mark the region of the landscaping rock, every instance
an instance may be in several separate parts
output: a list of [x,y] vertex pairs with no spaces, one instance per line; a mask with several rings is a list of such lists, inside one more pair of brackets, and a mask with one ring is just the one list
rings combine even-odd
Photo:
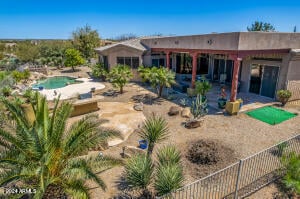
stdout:
[[130,158],[135,155],[139,155],[147,153],[146,152],[146,151],[141,149],[134,146],[124,146],[123,149],[122,156],[125,158]]
[[143,103],[141,102],[139,103],[138,103],[133,106],[134,110],[139,111],[143,111]]
[[181,112],[181,116],[185,118],[190,118],[191,112],[190,113],[190,109],[191,108],[188,107],[184,108]]
[[170,116],[174,116],[179,114],[180,112],[180,107],[176,106],[171,106],[173,107],[170,107],[168,114]]
[[203,121],[204,120],[190,120],[186,122],[185,126],[187,129],[196,128],[200,127]]

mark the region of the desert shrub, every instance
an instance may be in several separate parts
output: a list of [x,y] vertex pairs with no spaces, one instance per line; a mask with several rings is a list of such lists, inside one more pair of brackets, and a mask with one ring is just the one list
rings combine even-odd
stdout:
[[206,80],[205,77],[203,77],[203,81],[196,81],[195,84],[195,93],[198,94],[199,94],[204,97],[204,95],[205,97],[207,93],[212,87],[213,86],[209,83],[210,82]]
[[282,103],[283,106],[287,103],[289,99],[292,95],[291,91],[287,90],[280,90],[278,91],[277,92],[277,96],[278,100]]
[[108,70],[105,68],[103,63],[99,63],[97,64],[96,64],[91,67],[92,69],[92,74],[94,77],[101,78],[104,80],[105,80],[108,74]]
[[8,86],[4,86],[6,87],[3,87],[1,91],[3,96],[7,97],[11,95],[12,89]]
[[220,150],[215,142],[206,140],[199,140],[191,145],[191,146],[188,150],[187,158],[192,162],[198,164],[208,164],[208,165],[217,163],[221,158],[219,155]]
[[282,158],[282,162],[286,171],[286,173],[284,176],[282,181],[285,189],[294,194],[300,195],[300,155],[298,154],[292,153],[288,155],[287,155]]

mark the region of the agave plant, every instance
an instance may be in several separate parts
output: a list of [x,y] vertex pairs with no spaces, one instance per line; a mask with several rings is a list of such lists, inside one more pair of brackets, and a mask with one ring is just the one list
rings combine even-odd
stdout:
[[116,132],[104,129],[100,126],[103,122],[95,115],[89,115],[72,124],[67,128],[67,121],[72,109],[72,104],[65,102],[60,103],[57,99],[52,113],[50,115],[46,99],[36,92],[33,108],[34,114],[33,122],[29,121],[23,109],[15,103],[11,102],[7,99],[1,99],[5,106],[9,111],[16,125],[0,129],[0,155],[0,186],[4,186],[19,185],[36,189],[36,193],[33,198],[55,198],[52,188],[56,187],[64,193],[59,193],[70,196],[74,198],[89,198],[89,194],[85,182],[89,180],[93,181],[105,190],[106,186],[102,179],[94,173],[101,172],[116,165],[122,163],[118,160],[110,157],[104,157],[84,156],[91,148],[105,143],[107,139],[113,136],[119,136],[118,132]]
[[148,155],[151,155],[153,151],[155,144],[160,142],[164,140],[168,137],[169,133],[169,131],[167,123],[165,119],[160,116],[157,116],[153,114],[153,115],[146,120],[139,134],[143,139],[148,141],[148,152],[147,150]]

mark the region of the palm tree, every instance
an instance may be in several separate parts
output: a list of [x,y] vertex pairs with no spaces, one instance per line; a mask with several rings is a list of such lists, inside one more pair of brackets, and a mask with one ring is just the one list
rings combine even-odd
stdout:
[[147,154],[150,155],[152,154],[155,144],[160,142],[164,140],[168,137],[169,133],[169,131],[166,120],[160,116],[153,115],[145,121],[143,126],[139,134],[143,139],[148,141],[148,149]]
[[0,186],[19,185],[35,188],[36,192],[33,198],[56,198],[52,189],[61,190],[63,195],[67,194],[75,198],[89,198],[88,190],[85,184],[85,180],[91,180],[98,184],[102,189],[106,189],[105,183],[96,174],[121,163],[119,160],[110,157],[90,156],[83,156],[92,148],[106,143],[107,139],[113,136],[120,136],[117,132],[112,131],[101,128],[103,121],[98,119],[96,115],[89,115],[72,124],[67,129],[66,124],[72,109],[72,104],[65,102],[59,103],[59,100],[56,101],[53,111],[50,115],[46,99],[36,92],[33,108],[33,118],[29,119],[22,108],[7,99],[2,99],[2,101],[11,114],[15,124],[0,129],[0,148],[1,152],[0,159]]
[[108,77],[110,81],[113,85],[115,87],[119,88],[122,95],[123,91],[123,88],[128,82],[132,77],[133,76],[131,71],[129,67],[125,65],[118,65],[114,67],[113,67],[111,71],[109,72]]
[[160,67],[161,68],[155,67],[150,67],[152,68],[140,66],[138,70],[140,72],[141,76],[145,81],[149,81],[152,86],[152,87],[157,88],[158,92],[158,97],[161,97],[162,93],[164,87],[171,87],[171,85],[175,83],[175,73],[170,70],[166,68]]

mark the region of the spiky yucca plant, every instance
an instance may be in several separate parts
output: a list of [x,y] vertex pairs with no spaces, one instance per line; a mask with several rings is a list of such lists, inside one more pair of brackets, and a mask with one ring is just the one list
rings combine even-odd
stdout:
[[146,155],[137,155],[128,160],[125,166],[125,177],[127,182],[131,188],[138,189],[142,189],[143,191],[147,190],[148,186],[150,185],[154,170],[154,165],[150,157]]
[[159,165],[156,172],[156,176],[154,186],[158,196],[161,196],[169,193],[176,190],[176,189],[180,188],[183,184],[184,179],[183,174],[182,167],[178,164],[169,164],[165,165]]
[[180,164],[181,157],[181,153],[178,151],[174,145],[168,145],[163,147],[162,147],[157,154],[158,161],[160,165],[168,165],[173,164],[175,165]]
[[60,103],[57,99],[52,113],[50,115],[46,98],[36,93],[33,106],[34,116],[30,122],[23,109],[17,104],[6,99],[1,100],[12,116],[15,125],[8,125],[0,129],[0,186],[8,186],[17,184],[25,187],[36,188],[36,193],[33,198],[57,198],[51,188],[56,186],[66,194],[74,198],[89,198],[88,189],[85,184],[86,180],[90,180],[99,185],[102,189],[106,189],[106,184],[94,173],[101,172],[120,163],[120,161],[109,157],[87,157],[82,155],[86,154],[90,149],[102,144],[109,138],[113,136],[120,136],[117,132],[106,130],[100,126],[103,122],[95,115],[89,115],[72,124],[67,128],[67,121],[72,109],[72,104],[65,102]]
[[[157,194],[162,195],[169,193],[181,187],[184,179],[182,171],[183,171],[180,161],[181,156],[179,151],[173,146],[169,145],[162,148],[158,151],[157,156],[158,161],[154,164],[154,160],[151,160],[151,156],[145,155],[139,155],[129,159],[125,167],[125,178],[130,187],[136,189],[141,190],[149,196],[150,191],[148,190],[152,187],[154,187]],[[153,166],[156,165],[156,168]]]
[[147,150],[148,155],[151,155],[153,151],[155,144],[160,142],[164,140],[168,137],[169,133],[169,131],[168,126],[166,121],[163,117],[153,114],[151,117],[147,118],[147,119],[144,123],[144,124],[139,134],[141,137],[142,138],[148,141],[148,152]]

